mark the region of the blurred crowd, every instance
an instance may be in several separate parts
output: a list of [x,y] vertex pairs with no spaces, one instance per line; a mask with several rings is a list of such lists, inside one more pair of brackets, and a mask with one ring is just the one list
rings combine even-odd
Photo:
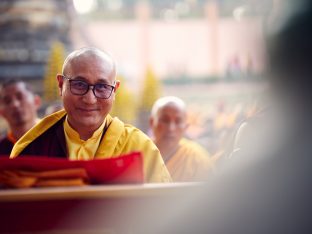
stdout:
[[222,100],[221,100],[213,105],[213,111],[206,115],[202,115],[199,113],[188,113],[188,120],[190,124],[186,134],[187,137],[197,141],[207,149],[212,154],[220,152],[226,152],[231,150],[231,144],[233,144],[234,137],[236,132],[238,128],[243,122],[252,117],[259,111],[261,107],[257,104],[256,100],[250,104],[247,104],[240,102],[233,104],[229,104]]

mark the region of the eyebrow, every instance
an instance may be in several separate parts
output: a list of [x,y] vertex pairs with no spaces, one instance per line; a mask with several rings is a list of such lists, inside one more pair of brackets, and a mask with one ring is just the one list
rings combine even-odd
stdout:
[[[89,83],[87,79],[85,77],[81,76],[75,76],[77,77],[73,77],[69,79],[76,80],[81,80],[86,82]],[[105,79],[98,79],[95,84],[103,83],[102,84],[104,83],[105,84],[111,85],[110,82],[109,82]]]

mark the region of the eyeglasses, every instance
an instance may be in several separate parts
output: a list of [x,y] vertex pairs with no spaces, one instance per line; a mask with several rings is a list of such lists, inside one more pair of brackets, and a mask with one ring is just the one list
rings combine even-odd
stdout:
[[78,80],[69,78],[63,75],[63,78],[67,79],[69,82],[70,86],[70,90],[72,94],[82,96],[86,94],[89,90],[91,86],[91,88],[95,97],[102,99],[108,99],[111,95],[115,87],[115,82],[114,85],[110,85],[103,83],[99,83],[92,85],[82,80]]

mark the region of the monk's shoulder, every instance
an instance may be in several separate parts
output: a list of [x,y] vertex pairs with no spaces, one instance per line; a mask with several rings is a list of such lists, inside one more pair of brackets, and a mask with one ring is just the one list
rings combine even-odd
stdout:
[[150,138],[142,131],[136,127],[130,124],[124,124],[124,134],[127,136],[131,136],[131,138],[136,138],[144,140],[150,140]]

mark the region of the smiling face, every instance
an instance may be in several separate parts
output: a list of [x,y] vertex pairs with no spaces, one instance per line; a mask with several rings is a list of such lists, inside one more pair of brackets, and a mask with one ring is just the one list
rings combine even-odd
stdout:
[[70,89],[70,84],[69,80],[79,80],[87,82],[89,85],[102,84],[114,85],[115,81],[115,69],[113,61],[107,56],[96,54],[93,51],[80,54],[70,59],[65,65],[63,73],[68,79],[64,78],[61,74],[57,77],[65,111],[67,111],[69,124],[82,136],[86,133],[93,132],[100,126],[111,109],[114,100],[115,92],[118,87],[119,83],[116,83],[116,87],[108,99],[102,99],[95,97],[91,87],[86,94],[79,96],[72,93]]

